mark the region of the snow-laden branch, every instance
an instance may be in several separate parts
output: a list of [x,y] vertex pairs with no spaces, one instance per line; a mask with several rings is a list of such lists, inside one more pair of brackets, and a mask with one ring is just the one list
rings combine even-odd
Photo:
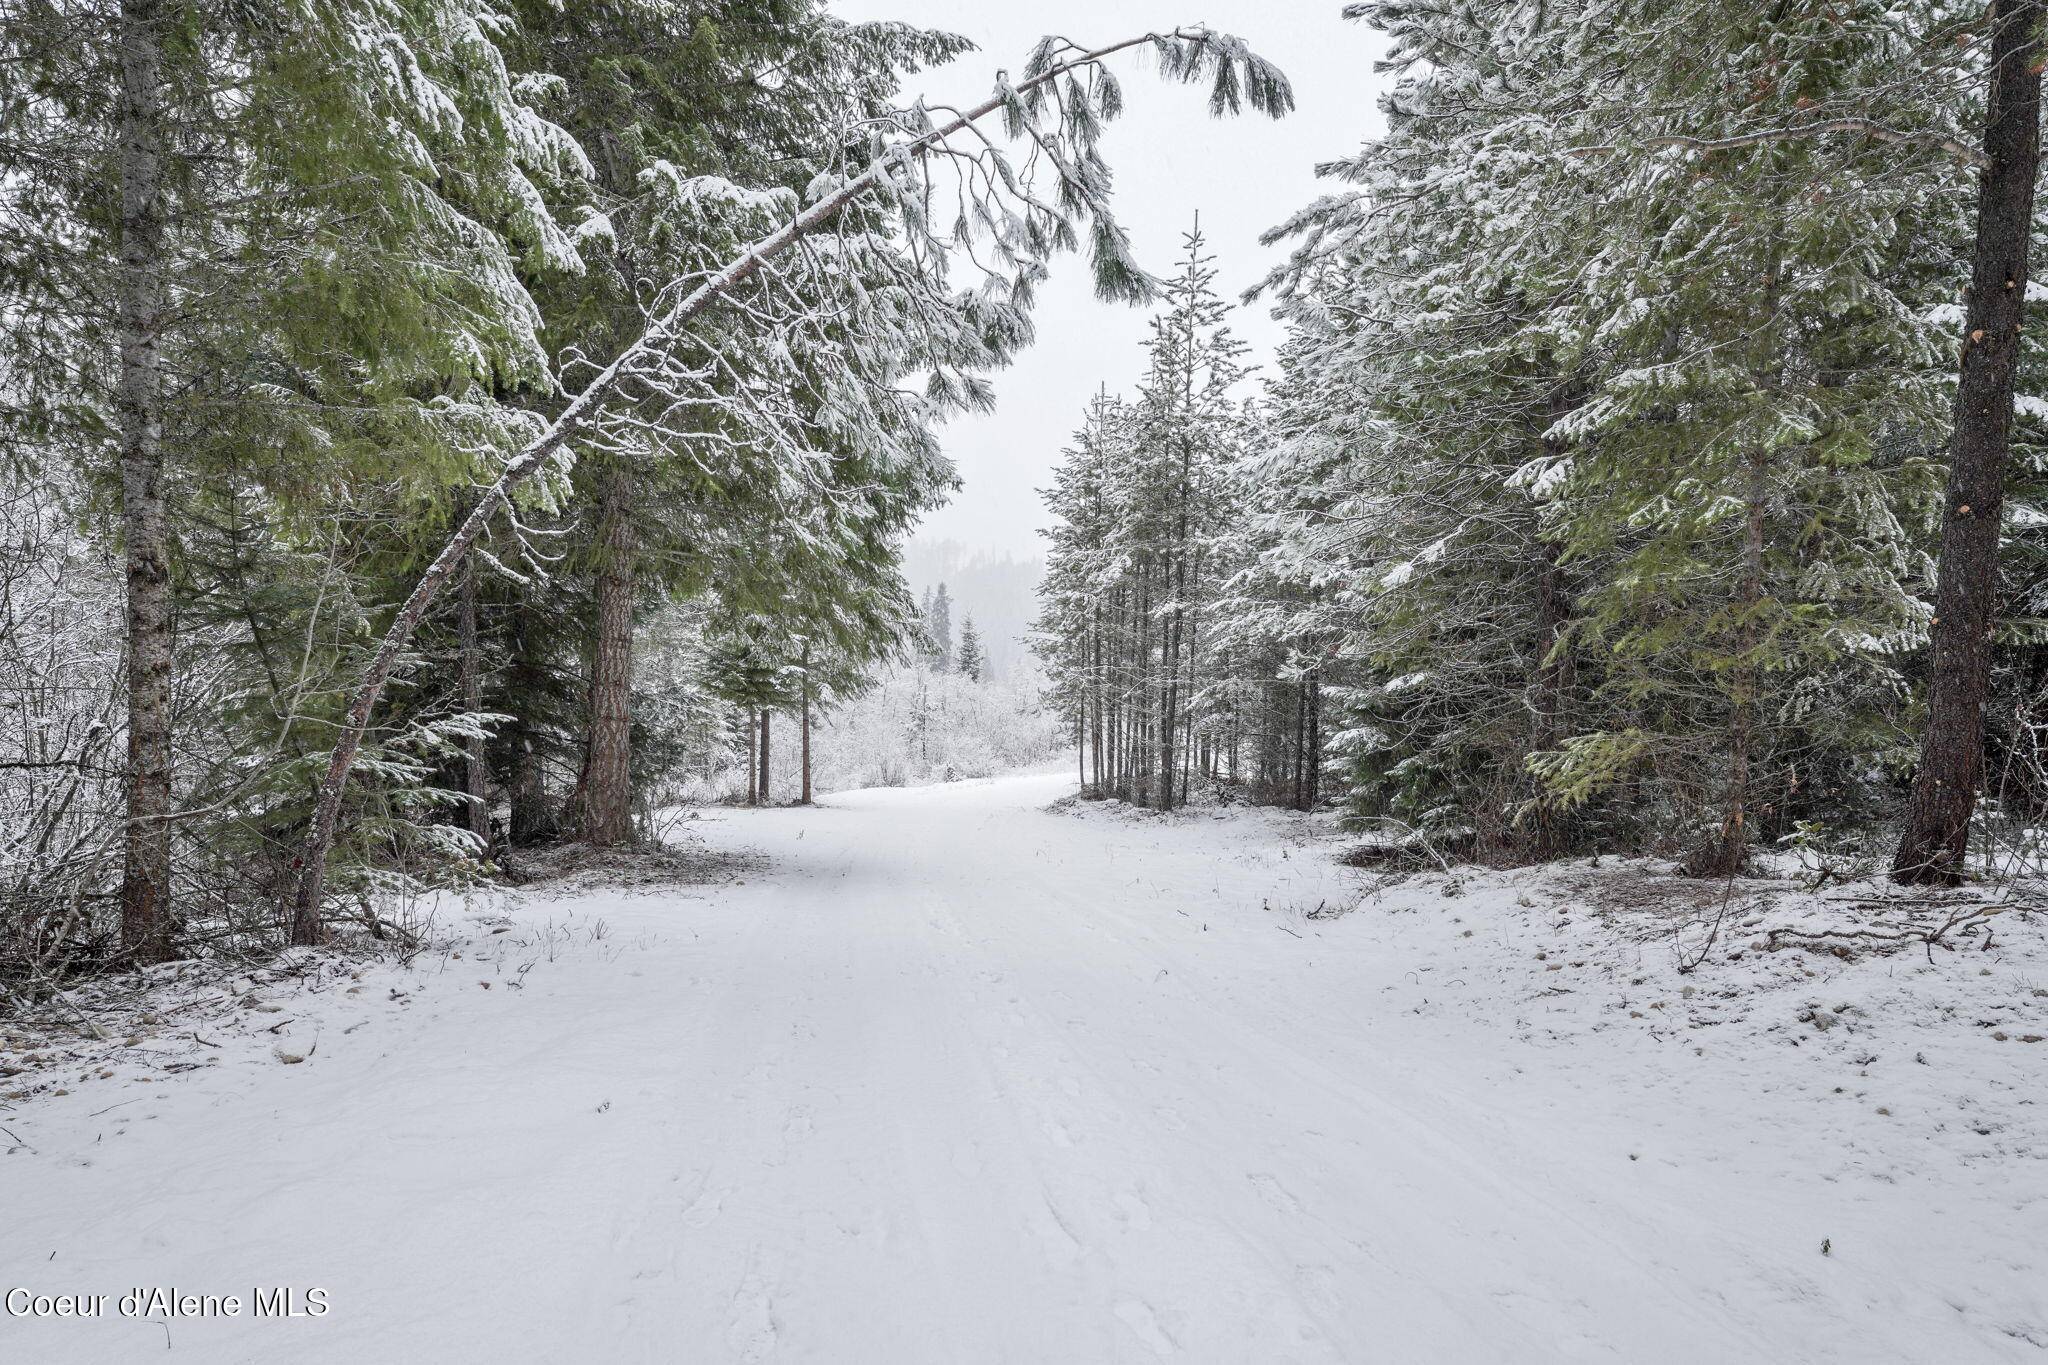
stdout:
[[[1101,293],[1142,299],[1150,284],[1129,259],[1127,240],[1108,210],[1108,177],[1092,145],[1103,120],[1114,116],[1122,101],[1101,63],[1131,48],[1150,47],[1164,77],[1185,82],[1208,78],[1212,114],[1236,113],[1246,104],[1274,118],[1292,110],[1292,92],[1283,74],[1237,39],[1202,27],[1144,34],[1092,49],[1051,36],[1035,48],[1021,81],[1001,80],[990,98],[935,125],[920,105],[896,123],[910,135],[875,154],[862,171],[821,195],[772,232],[748,245],[654,316],[640,336],[576,392],[549,425],[515,454],[451,535],[399,609],[352,694],[294,871],[291,931],[294,944],[318,943],[326,933],[321,912],[325,865],[337,829],[343,796],[377,703],[427,610],[512,493],[598,425],[631,381],[662,373],[693,321],[863,197],[891,199],[915,238],[931,239],[919,216],[919,198],[904,182],[932,154],[958,156],[946,141],[1000,110],[1009,137],[1025,139],[1051,165],[1059,183],[1051,202],[1036,198],[1008,160],[996,155],[985,179],[968,184],[979,215],[1006,251],[1035,259],[1079,245],[1072,220],[1086,219]],[[1090,89],[1070,77],[1099,76]],[[1025,206],[1021,213],[1006,207],[1005,198]],[[1047,127],[1048,108],[1059,121]]]
[[[1895,129],[1867,118],[1846,116],[1829,118],[1717,138],[1680,134],[1669,134],[1644,138],[1636,145],[1647,148],[1671,147],[1706,152],[1734,150],[1776,142],[1841,134],[1861,135],[1888,144],[1930,146],[1963,163],[1981,170],[1990,163],[1983,152],[1953,137],[1934,132]],[[1586,157],[1609,154],[1623,149],[1621,143],[1576,146],[1567,150],[1571,156]]]

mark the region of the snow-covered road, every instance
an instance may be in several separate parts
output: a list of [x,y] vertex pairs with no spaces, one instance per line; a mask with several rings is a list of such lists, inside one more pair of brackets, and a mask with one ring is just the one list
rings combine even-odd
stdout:
[[[2042,1262],[2040,1204],[2008,1226],[1947,1227],[1941,1205],[1968,1181],[1838,1180],[1809,1151],[1760,1149],[1751,1121],[1723,1111],[1740,1075],[1620,1094],[1586,1079],[1572,1050],[1519,1044],[1504,1021],[1451,1014],[1363,912],[1331,923],[1288,913],[1340,894],[1348,876],[1320,851],[1234,837],[1239,825],[1082,819],[1041,810],[1072,782],[1048,776],[834,797],[821,809],[714,813],[696,824],[713,842],[762,849],[771,865],[724,888],[515,901],[513,933],[478,936],[463,957],[375,974],[366,993],[293,1004],[295,1045],[319,1043],[304,1065],[252,1053],[142,1089],[91,1087],[7,1117],[27,1151],[0,1159],[0,1288],[115,1295],[138,1284],[220,1295],[282,1285],[325,1290],[322,1318],[137,1320],[0,1321],[0,1359],[237,1361],[1098,1362],[1968,1361],[2041,1359],[2012,1306]],[[1997,1285],[1950,1253],[2006,1237]],[[1634,1036],[1599,1053],[1618,1063],[1682,1046]]]

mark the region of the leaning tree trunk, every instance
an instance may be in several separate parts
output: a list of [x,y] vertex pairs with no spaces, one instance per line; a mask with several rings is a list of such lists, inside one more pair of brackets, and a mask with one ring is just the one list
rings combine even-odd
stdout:
[[599,535],[601,559],[596,586],[596,632],[589,700],[589,731],[577,823],[579,838],[595,847],[611,847],[630,842],[632,832],[631,697],[636,538],[633,523],[633,474],[626,462],[618,461],[605,473],[601,497]]
[[1988,694],[2000,531],[2039,153],[2042,0],[1993,0],[1994,40],[1971,287],[1969,293],[1938,569],[1928,714],[1920,758],[1892,871],[1895,880],[1910,883],[1955,883],[1965,870],[1968,834],[1984,763],[1984,704]]
[[163,126],[166,116],[162,78],[163,0],[124,0],[120,15],[118,124],[120,188],[118,322],[119,364],[115,403],[121,466],[122,519],[125,544],[127,732],[126,823],[121,901],[121,940],[131,962],[152,963],[170,959],[173,922],[170,883],[172,631],[168,523],[163,493],[160,335],[167,312],[166,215],[163,194]]
[[[324,940],[321,910],[326,867],[348,782],[381,694],[429,607],[482,532],[487,519],[518,488],[585,432],[630,378],[659,363],[692,321],[797,243],[828,225],[850,204],[876,190],[891,189],[901,168],[942,148],[946,139],[998,110],[1015,108],[1018,99],[1128,49],[1159,42],[1163,36],[1148,33],[1048,63],[1042,70],[881,155],[859,172],[761,239],[746,246],[679,299],[577,393],[547,427],[516,454],[436,556],[394,616],[350,700],[317,794],[313,820],[292,866],[291,938],[294,944],[318,944]],[[1183,41],[1216,42],[1206,30],[1172,30],[1172,36]],[[1291,97],[1259,106],[1275,116],[1291,106]]]

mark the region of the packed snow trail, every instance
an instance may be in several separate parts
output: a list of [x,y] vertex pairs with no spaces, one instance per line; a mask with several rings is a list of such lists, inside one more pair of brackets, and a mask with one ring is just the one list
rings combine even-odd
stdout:
[[[1759,1149],[1757,1131],[1709,1086],[1697,1099],[1606,1093],[1569,1051],[1517,1045],[1504,1020],[1444,1017],[1365,911],[1331,923],[1281,913],[1339,897],[1354,875],[1259,824],[1083,820],[1043,810],[1071,781],[1039,776],[832,797],[819,809],[713,812],[690,827],[771,860],[737,886],[513,900],[515,932],[471,939],[462,957],[373,974],[363,995],[322,997],[317,1051],[302,1065],[249,1055],[136,1092],[80,1092],[8,1118],[31,1152],[0,1158],[0,1280],[51,1294],[161,1285],[210,1295],[283,1285],[326,1291],[319,1319],[0,1320],[0,1359],[50,1362],[178,1358],[214,1361],[1113,1362],[1959,1361],[2039,1359],[2031,1328],[1996,1321],[2037,1268],[2013,1253],[2048,1233],[2036,1219],[1948,1228],[1939,1206],[1962,1189],[1802,1176],[1812,1152]],[[1984,1318],[1982,1274],[1959,1249],[2001,1239],[2009,1275]]]

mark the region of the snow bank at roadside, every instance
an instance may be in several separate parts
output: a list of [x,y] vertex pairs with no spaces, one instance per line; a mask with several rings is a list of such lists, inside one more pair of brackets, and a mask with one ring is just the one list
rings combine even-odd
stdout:
[[[1594,1048],[1610,1034],[1649,1038],[1671,1057],[1655,1082],[1682,1086],[1692,1070],[1684,1059],[1737,1058],[1756,1092],[1802,1101],[1795,1120],[1814,1124],[1806,1140],[1847,1154],[1913,1151],[1913,1163],[1943,1157],[1967,1164],[2048,1157],[2048,888],[2021,884],[1990,891],[1923,892],[1868,880],[1809,889],[1795,876],[1706,881],[1677,877],[1663,861],[1606,857],[1525,868],[1358,874],[1269,901],[1277,925],[1297,934],[1372,935],[1414,978],[1417,1017],[1480,1021],[1520,1044]],[[1197,807],[1165,814],[1119,803],[1066,800],[1057,809],[1075,818],[1187,831],[1205,844],[1228,843],[1246,860],[1335,862],[1352,843],[1330,817],[1256,808]],[[2048,1167],[2032,1176],[2033,1194],[2048,1197]]]
[[[1300,940],[1298,971],[1321,972],[1341,963],[1360,998],[1302,1026],[1365,1037],[1464,1111],[1487,1143],[1529,1151],[1531,1179],[1569,1169],[1617,1202],[1570,1216],[1685,1226],[1702,1245],[1660,1254],[1726,1270],[1699,1292],[1764,1322],[1779,1314],[1773,1359],[1833,1358],[1829,1348],[1777,1334],[1796,1322],[1809,1331],[1822,1303],[1860,1303],[1887,1323],[1900,1358],[2035,1359],[2048,1343],[2048,927],[2042,886],[1921,895],[1880,883],[1831,884],[1813,891],[1793,877],[1694,882],[1651,860],[1583,859],[1537,868],[1383,873],[1341,866],[1348,841],[1327,816],[1212,806],[1162,815],[1107,802],[1061,802],[1065,816],[1149,833],[1162,848],[1222,854],[1275,886],[1264,907],[1275,931]],[[1917,1354],[1913,1342],[1946,1342],[1939,1357]]]

